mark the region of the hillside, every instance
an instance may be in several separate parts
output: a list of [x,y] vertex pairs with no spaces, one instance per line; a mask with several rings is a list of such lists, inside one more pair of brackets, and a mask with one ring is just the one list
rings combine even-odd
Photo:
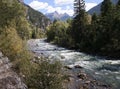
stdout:
[[[102,1],[101,3],[94,7],[89,10],[88,13],[92,15],[93,13],[100,14],[100,8],[101,10]],[[111,0],[112,2],[113,3],[115,4],[119,1],[117,0]]]
[[30,6],[26,5],[24,6],[26,6],[28,10],[27,11],[27,19],[34,25],[42,29],[46,29],[44,28],[49,25],[51,22],[47,17],[40,12],[37,11],[31,8]]
[[3,55],[1,51],[0,54],[0,89],[27,89],[27,87],[23,82],[19,76],[18,77],[17,73],[14,72],[11,67],[13,67],[13,65],[8,58]]

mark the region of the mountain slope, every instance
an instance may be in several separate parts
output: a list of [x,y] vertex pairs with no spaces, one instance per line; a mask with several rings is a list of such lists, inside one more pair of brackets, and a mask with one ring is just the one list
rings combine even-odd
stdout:
[[35,10],[30,7],[31,6],[25,5],[27,8],[27,19],[34,25],[42,29],[46,29],[44,28],[49,25],[51,23],[50,19],[49,19],[44,15],[42,13]]
[[[88,13],[92,15],[93,13],[100,14],[100,8],[101,10],[102,1],[101,3],[89,10]],[[113,3],[115,4],[119,1],[117,0],[111,0],[112,2]]]
[[47,17],[52,21],[56,20],[55,19],[63,21],[65,21],[70,18],[71,18],[67,13],[61,14],[59,14],[56,10],[55,12],[46,14]]

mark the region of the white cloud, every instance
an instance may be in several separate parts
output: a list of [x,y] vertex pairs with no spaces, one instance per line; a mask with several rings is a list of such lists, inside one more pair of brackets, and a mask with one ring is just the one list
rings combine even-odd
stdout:
[[54,2],[55,4],[60,6],[63,5],[73,4],[74,0],[54,0]]
[[[58,5],[61,7],[55,7],[51,6],[47,3],[45,2],[41,2],[37,0],[33,0],[29,5],[30,6],[34,9],[37,10],[44,10],[47,12],[45,13],[50,13],[56,11],[60,13],[67,13],[72,16],[74,13],[73,9],[71,8],[73,5],[73,1],[75,0],[54,0],[54,2],[56,6]],[[93,7],[97,5],[97,3],[86,3],[86,11],[87,11]],[[65,8],[64,9],[62,8],[64,5]]]
[[[41,2],[37,0],[34,0],[28,5],[31,6],[33,9],[41,11],[40,10],[43,10],[46,11],[46,13],[52,13],[52,12],[57,11],[59,13],[63,14],[63,13],[66,13],[72,16],[73,14],[74,13],[73,10],[71,9],[70,5],[66,5],[66,7],[65,8],[62,8],[62,6],[61,7],[53,7],[53,6],[48,5],[48,3]],[[65,2],[69,1],[69,0],[65,0]],[[63,0],[62,0],[62,3],[63,3]],[[58,0],[59,2],[61,2]],[[44,13],[45,13],[45,12]]]
[[36,0],[32,1],[29,5],[30,6],[34,9],[37,10],[43,9],[47,7],[48,7],[48,3],[39,2],[38,0]]
[[97,3],[86,3],[86,11],[87,11],[93,7],[97,5]]
[[51,7],[53,6],[48,6],[46,9],[48,14],[49,13],[56,11],[55,10],[55,8]]
[[[54,0],[55,6],[59,5],[58,6],[60,7],[55,7],[51,6],[47,3],[45,2],[41,2],[37,0],[34,0],[28,5],[31,6],[33,9],[41,11],[42,10],[46,11],[46,13],[50,13],[56,11],[59,13],[63,13],[61,14],[65,13],[69,14],[71,17],[74,13],[73,8],[72,9],[73,5],[73,1],[75,0]],[[96,3],[86,3],[86,9],[87,11],[91,8],[97,5]]]
[[55,7],[55,8],[51,6],[47,6],[49,7],[47,9],[46,7],[47,13],[51,13],[55,11],[56,11],[61,14],[67,13],[68,14],[71,16],[72,16],[74,12],[73,12],[72,8],[71,10],[69,6],[65,6],[67,7],[64,9],[63,9],[60,7]]

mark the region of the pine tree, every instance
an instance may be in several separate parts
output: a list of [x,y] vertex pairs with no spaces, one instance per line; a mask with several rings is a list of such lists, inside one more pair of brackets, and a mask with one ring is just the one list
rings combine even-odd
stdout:
[[102,2],[101,9],[101,15],[104,16],[108,15],[112,12],[113,6],[112,2],[110,1],[112,0],[105,0]]
[[82,11],[80,10],[85,10],[85,1],[83,0],[74,0],[74,9],[75,15],[77,15]]
[[73,18],[72,28],[71,35],[75,42],[75,46],[78,47],[79,43],[80,44],[82,36],[83,31],[85,30],[85,26],[87,22],[86,14],[85,9],[85,1],[83,0],[75,0],[74,3],[75,15],[76,15],[74,19]]

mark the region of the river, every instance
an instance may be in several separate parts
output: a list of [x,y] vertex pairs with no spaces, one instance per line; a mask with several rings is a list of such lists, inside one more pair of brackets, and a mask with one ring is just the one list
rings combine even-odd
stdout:
[[39,56],[39,55],[43,55],[47,57],[52,60],[60,60],[64,65],[68,65],[70,67],[74,67],[75,65],[79,65],[83,67],[86,72],[87,73],[97,80],[102,81],[100,82],[105,82],[105,83],[110,85],[114,88],[112,89],[120,89],[120,60],[114,60],[110,59],[108,60],[102,57],[89,55],[84,53],[75,51],[73,50],[69,50],[65,48],[56,46],[56,45],[51,44],[44,41],[46,39],[38,39],[34,40],[30,40],[28,41],[29,47],[30,50],[35,53]]

